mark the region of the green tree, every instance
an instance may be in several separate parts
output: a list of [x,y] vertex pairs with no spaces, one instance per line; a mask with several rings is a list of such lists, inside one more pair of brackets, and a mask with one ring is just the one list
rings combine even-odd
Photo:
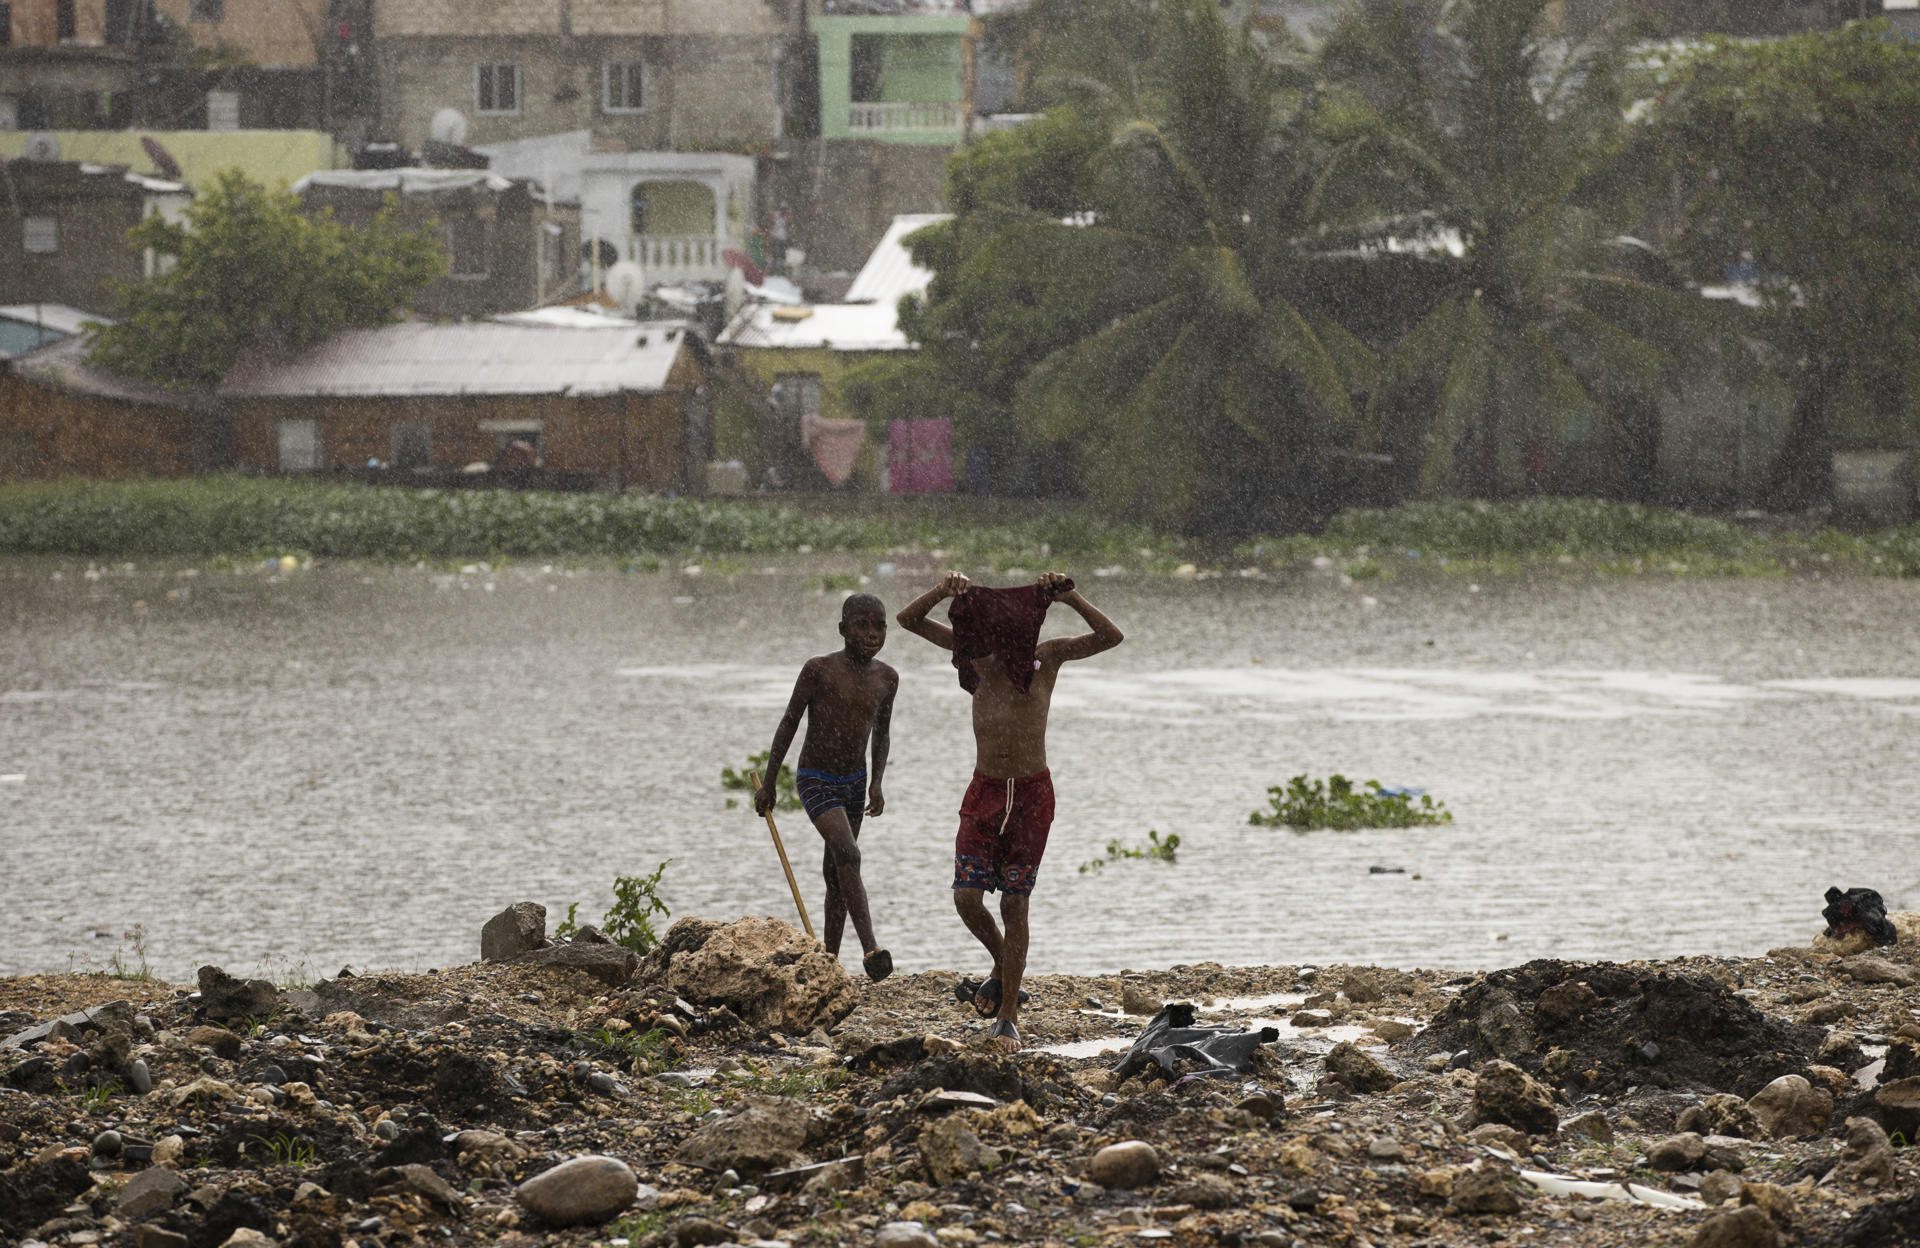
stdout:
[[1690,189],[1684,220],[1685,250],[1695,272],[1712,281],[1745,257],[1758,272],[1774,340],[1799,364],[1796,417],[1775,475],[1784,502],[1805,502],[1827,494],[1836,409],[1847,391],[1864,392],[1880,426],[1876,436],[1908,440],[1916,431],[1903,394],[1902,372],[1920,335],[1920,114],[1920,41],[1899,38],[1881,21],[1761,43],[1718,40],[1683,64],[1673,87],[1660,102],[1656,132],[1665,158]]
[[445,250],[423,231],[401,228],[388,208],[363,231],[340,224],[328,212],[312,218],[302,214],[297,197],[285,189],[269,191],[233,170],[218,175],[188,209],[185,226],[150,217],[128,233],[131,243],[174,259],[172,267],[150,280],[123,287],[124,319],[94,333],[89,360],[133,377],[176,388],[210,386],[222,379],[247,341],[267,333],[295,347],[314,342],[343,326],[383,324],[420,289],[448,271]]
[[1292,242],[1309,188],[1297,105],[1243,34],[1229,30],[1207,0],[1186,0],[1157,9],[1148,63],[1125,68],[1125,82],[1103,92],[1084,74],[1077,104],[1061,107],[1031,132],[987,141],[955,161],[949,177],[957,218],[914,237],[915,256],[937,273],[924,305],[907,305],[902,321],[949,375],[964,377],[1006,421],[1005,438],[1069,446],[1083,487],[1106,510],[1172,527],[1227,531],[1283,522],[1274,509],[1311,497],[1329,426],[1353,418],[1349,382],[1366,376],[1372,355],[1336,324],[1295,302],[1303,257]]
[[1319,121],[1335,150],[1309,208],[1314,217],[1429,242],[1441,280],[1429,308],[1396,347],[1369,409],[1368,440],[1384,442],[1419,462],[1417,491],[1428,496],[1459,489],[1497,494],[1589,486],[1592,470],[1572,467],[1576,451],[1626,442],[1639,469],[1649,469],[1654,435],[1653,400],[1677,363],[1674,344],[1713,339],[1712,311],[1623,245],[1618,224],[1634,220],[1647,183],[1625,159],[1632,139],[1621,82],[1622,31],[1610,27],[1578,42],[1548,34],[1542,20],[1550,0],[1361,0],[1323,48],[1321,68],[1331,87]]

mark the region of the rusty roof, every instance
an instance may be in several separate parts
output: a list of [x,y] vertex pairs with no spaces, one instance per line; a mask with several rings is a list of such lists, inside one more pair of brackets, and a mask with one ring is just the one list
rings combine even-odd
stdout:
[[671,368],[689,340],[681,323],[638,323],[608,328],[584,328],[480,322],[444,324],[407,322],[378,327],[345,329],[291,356],[258,349],[243,355],[218,389],[222,397],[242,398],[351,396],[358,397],[409,397],[498,394],[594,395],[665,390]]

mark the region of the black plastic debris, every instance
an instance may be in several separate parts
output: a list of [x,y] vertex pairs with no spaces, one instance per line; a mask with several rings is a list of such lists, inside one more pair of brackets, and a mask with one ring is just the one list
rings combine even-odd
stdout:
[[1277,1029],[1269,1027],[1254,1031],[1194,1026],[1195,1006],[1187,1003],[1168,1004],[1157,1013],[1114,1070],[1121,1082],[1156,1065],[1171,1077],[1183,1061],[1198,1066],[1189,1072],[1219,1077],[1235,1077],[1247,1071],[1256,1048],[1279,1038]]
[[1824,934],[1830,938],[1838,938],[1856,931],[1865,931],[1878,947],[1897,943],[1898,929],[1888,920],[1884,902],[1880,894],[1872,889],[1856,888],[1843,891],[1831,886],[1824,895],[1827,903],[1821,914],[1829,924]]

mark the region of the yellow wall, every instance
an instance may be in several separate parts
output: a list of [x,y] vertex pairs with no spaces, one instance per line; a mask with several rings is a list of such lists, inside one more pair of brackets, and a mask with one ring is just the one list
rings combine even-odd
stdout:
[[[732,348],[727,356],[736,372],[736,379],[756,392],[763,404],[778,376],[791,373],[817,373],[821,379],[821,416],[834,419],[858,418],[846,400],[840,381],[849,370],[887,353],[807,349]],[[715,458],[719,460],[738,459],[752,466],[761,462],[757,441],[758,419],[737,386],[722,386],[715,416]],[[875,489],[878,479],[878,438],[886,431],[870,428],[868,440],[862,451],[852,486],[863,489]]]
[[[238,167],[250,178],[270,188],[281,182],[289,184],[310,172],[348,167],[350,160],[327,134],[315,131],[240,131],[57,131],[63,160],[128,165],[134,173],[156,174],[153,160],[139,143],[143,134],[153,136],[180,165],[184,179],[198,188],[208,185],[216,172]],[[20,131],[0,131],[0,158],[22,155],[28,135]]]

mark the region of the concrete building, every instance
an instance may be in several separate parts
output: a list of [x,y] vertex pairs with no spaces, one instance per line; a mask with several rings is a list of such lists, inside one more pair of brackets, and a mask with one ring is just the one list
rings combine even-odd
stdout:
[[824,139],[872,139],[890,143],[957,146],[965,140],[974,100],[973,48],[979,27],[964,7],[920,0],[874,0],[865,4],[837,4],[809,19],[818,54],[819,136]]
[[421,291],[413,301],[413,311],[431,318],[469,318],[532,307],[579,291],[580,219],[578,204],[552,203],[535,184],[484,170],[399,169],[322,171],[301,178],[292,188],[310,212],[330,209],[342,223],[363,228],[395,196],[401,222],[428,227],[449,251],[450,273]]
[[459,113],[464,144],[478,146],[589,129],[601,150],[735,151],[778,139],[785,130],[788,60],[803,17],[799,6],[765,0],[603,0],[372,0],[382,135],[417,149],[431,136],[436,115]]
[[141,80],[138,48],[144,29],[134,0],[9,0],[0,10],[0,130],[74,128],[128,124]]
[[192,199],[187,185],[129,173],[125,167],[56,160],[14,159],[0,168],[0,304],[61,303],[100,316],[114,312],[118,300],[116,284],[137,282],[155,273],[159,258],[129,244],[126,232],[146,217],[160,214],[177,220]]

